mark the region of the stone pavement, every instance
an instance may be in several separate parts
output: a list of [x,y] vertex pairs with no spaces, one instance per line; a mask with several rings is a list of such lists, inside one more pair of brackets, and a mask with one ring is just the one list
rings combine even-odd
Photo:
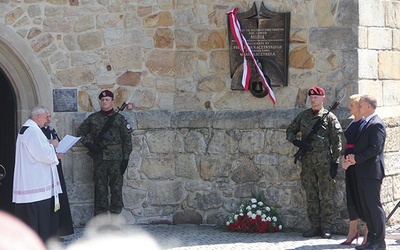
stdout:
[[[259,250],[297,249],[299,250],[318,249],[353,249],[357,245],[343,246],[338,244],[346,239],[344,235],[333,235],[332,239],[327,240],[319,237],[309,238],[305,238],[301,236],[301,232],[281,232],[261,234],[240,233],[225,231],[224,229],[213,226],[205,225],[162,225],[144,225],[128,226],[122,229],[125,231],[130,230],[136,234],[141,234],[135,244],[136,248],[132,246],[124,249],[143,249],[148,250],[152,249],[191,250]],[[60,249],[83,249],[87,250],[92,249],[101,249],[114,250],[108,248],[104,244],[99,247],[93,248],[87,246],[80,248],[72,248],[80,241],[91,236],[87,229],[80,228],[76,228],[76,234],[66,237]],[[400,249],[400,227],[387,228],[387,233],[386,242],[388,250]],[[154,248],[146,247],[146,239],[143,235],[149,236],[157,242],[159,248]],[[116,244],[113,244],[115,250],[120,249]],[[362,237],[359,237],[358,243],[362,243]],[[127,247],[129,243],[120,243]]]

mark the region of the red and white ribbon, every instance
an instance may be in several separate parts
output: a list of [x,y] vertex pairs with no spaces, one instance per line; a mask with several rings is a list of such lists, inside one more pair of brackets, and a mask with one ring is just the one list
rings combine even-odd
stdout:
[[229,21],[231,31],[238,47],[240,51],[243,55],[243,66],[244,66],[242,78],[242,85],[246,92],[248,91],[250,83],[251,73],[251,69],[249,64],[246,58],[246,50],[248,54],[249,54],[253,61],[253,63],[258,73],[262,77],[262,82],[265,88],[268,89],[268,95],[270,99],[275,106],[276,102],[276,98],[272,90],[268,84],[265,78],[264,74],[258,64],[246,39],[241,31],[240,24],[237,18],[236,13],[238,10],[238,8],[235,8],[227,13]]

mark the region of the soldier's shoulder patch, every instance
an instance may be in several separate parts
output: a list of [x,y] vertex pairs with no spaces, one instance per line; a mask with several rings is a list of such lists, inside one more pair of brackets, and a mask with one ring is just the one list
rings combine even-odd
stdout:
[[339,123],[335,123],[335,125],[334,125],[336,129],[340,129],[341,127]]
[[337,117],[336,116],[332,114],[332,120],[337,120]]

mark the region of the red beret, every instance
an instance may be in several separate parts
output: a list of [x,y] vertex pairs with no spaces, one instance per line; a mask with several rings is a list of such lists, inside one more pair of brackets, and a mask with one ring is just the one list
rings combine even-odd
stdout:
[[315,95],[324,96],[325,94],[325,92],[323,88],[316,86],[314,86],[310,88],[308,92],[309,97],[311,95]]
[[99,95],[99,99],[101,99],[103,97],[107,97],[107,96],[112,98],[112,99],[114,98],[114,94],[110,91],[109,90],[106,90],[102,91]]

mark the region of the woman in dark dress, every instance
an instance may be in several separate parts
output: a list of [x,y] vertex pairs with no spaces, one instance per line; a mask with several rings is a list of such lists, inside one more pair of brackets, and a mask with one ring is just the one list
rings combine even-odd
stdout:
[[[361,207],[358,194],[355,174],[354,165],[351,165],[347,162],[345,160],[346,155],[353,153],[354,149],[354,144],[359,128],[361,124],[364,119],[360,114],[359,109],[359,102],[361,95],[351,95],[350,98],[350,102],[349,109],[350,113],[354,118],[344,132],[346,140],[345,150],[344,155],[342,158],[342,167],[346,170],[345,173],[346,189],[347,207],[349,215],[350,222],[349,229],[346,241],[342,242],[341,245],[350,245],[354,240],[358,240],[359,236],[360,236],[357,230],[357,225],[358,219],[365,220]],[[367,237],[368,230],[365,225],[364,232],[364,239],[362,244],[365,244],[367,241],[366,237]]]

